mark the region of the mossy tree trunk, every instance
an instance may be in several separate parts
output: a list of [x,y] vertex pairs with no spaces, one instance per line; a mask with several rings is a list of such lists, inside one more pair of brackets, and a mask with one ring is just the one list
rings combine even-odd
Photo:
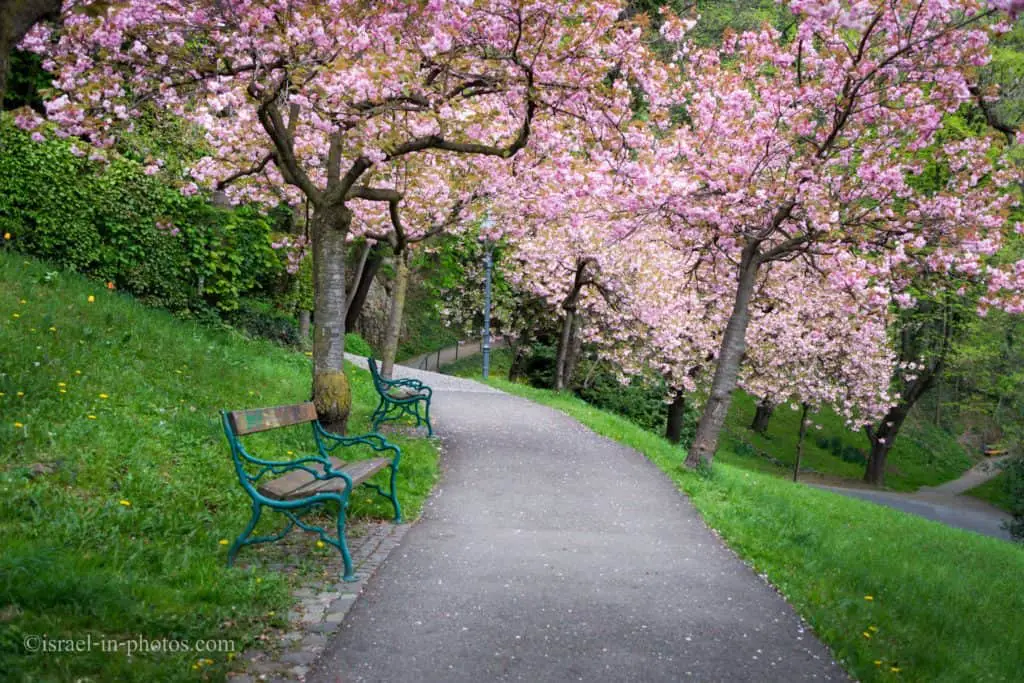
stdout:
[[321,421],[328,430],[344,434],[351,405],[351,393],[343,368],[344,357],[345,313],[345,240],[351,221],[351,212],[343,205],[324,205],[316,208],[311,221],[314,284],[313,398]]
[[31,28],[37,23],[44,20],[55,20],[59,18],[62,4],[61,0],[4,0],[0,5],[0,106],[2,106],[5,96],[11,52]]

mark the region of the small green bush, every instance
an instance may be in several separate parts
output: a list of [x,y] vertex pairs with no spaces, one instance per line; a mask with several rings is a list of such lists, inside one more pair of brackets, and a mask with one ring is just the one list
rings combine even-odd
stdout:
[[288,314],[275,308],[267,302],[253,299],[241,299],[238,308],[228,314],[228,321],[234,326],[244,331],[253,337],[266,339],[287,346],[298,346],[300,342],[298,326],[295,318]]
[[375,356],[374,352],[370,344],[357,333],[350,332],[345,335],[345,352],[362,356]]

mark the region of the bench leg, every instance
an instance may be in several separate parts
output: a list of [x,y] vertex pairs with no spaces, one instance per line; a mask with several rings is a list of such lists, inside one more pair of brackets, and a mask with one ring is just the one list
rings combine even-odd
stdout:
[[357,578],[354,573],[352,559],[347,545],[347,541],[345,531],[345,524],[346,510],[343,506],[339,511],[337,526],[338,543],[338,547],[343,559],[344,567],[343,581],[348,582],[355,582]]
[[424,412],[425,414],[425,422],[428,429],[428,437],[433,437],[432,427],[430,419],[430,399],[424,400],[425,408]]
[[248,525],[241,535],[236,538],[229,551],[228,555],[227,566],[232,566],[238,551],[245,543],[249,536],[252,532],[260,519],[262,507],[260,503],[253,501],[253,512],[250,521]]

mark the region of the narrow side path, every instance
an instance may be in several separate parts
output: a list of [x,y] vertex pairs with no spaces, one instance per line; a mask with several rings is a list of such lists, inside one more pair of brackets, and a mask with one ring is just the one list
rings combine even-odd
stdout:
[[677,681],[685,679],[731,681],[847,680],[846,675],[785,601],[721,544],[671,482],[640,454],[593,433],[563,414],[471,381],[402,368],[396,375],[421,377],[434,387],[435,428],[443,439],[443,479],[419,523],[410,530],[368,586],[309,675],[311,681],[467,682],[496,681]]
[[962,494],[997,475],[1000,471],[998,465],[1010,457],[1006,456],[999,458],[991,458],[976,465],[959,478],[936,487],[923,487],[914,493],[905,493],[864,488],[850,488],[816,485],[821,488],[850,497],[854,497],[890,507],[954,527],[1005,540],[1011,540],[1011,536],[1003,525],[1011,520],[1011,515],[984,501]]

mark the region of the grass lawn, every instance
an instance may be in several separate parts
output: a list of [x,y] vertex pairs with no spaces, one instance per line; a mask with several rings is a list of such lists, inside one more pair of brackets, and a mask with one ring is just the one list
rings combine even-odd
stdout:
[[1020,681],[1024,638],[1024,592],[1020,588],[1020,577],[1024,575],[1024,547],[951,528],[893,510],[744,469],[731,463],[739,458],[723,451],[708,477],[680,470],[683,450],[615,415],[600,411],[574,397],[492,379],[494,386],[564,411],[599,433],[644,452],[686,493],[705,519],[746,562],[767,578],[788,599],[855,678],[866,681]]
[[[785,404],[776,407],[765,436],[748,429],[755,411],[755,399],[742,392],[737,392],[730,409],[722,442],[724,460],[747,469],[790,478],[795,457],[800,417],[800,412]],[[885,483],[887,488],[911,492],[922,486],[933,486],[958,477],[974,463],[953,436],[923,420],[917,420],[912,413],[889,456]],[[865,434],[848,429],[839,415],[826,408],[810,416],[815,426],[809,430],[805,443],[802,471],[811,470],[835,484],[835,478],[857,482],[862,481],[869,444]],[[480,378],[481,358],[476,354],[445,366],[444,372],[459,376]],[[492,351],[492,377],[507,377],[512,355],[507,348]],[[766,455],[784,464],[780,465],[762,455]]]
[[[78,276],[54,272],[44,263],[0,251],[0,529],[0,678],[6,680],[161,681],[222,679],[230,664],[228,654],[150,653],[128,658],[124,652],[27,653],[25,637],[46,634],[51,639],[232,639],[239,652],[266,628],[283,626],[290,601],[289,578],[267,569],[226,569],[226,540],[235,538],[248,520],[250,501],[238,484],[217,410],[296,403],[308,399],[310,366],[307,356],[233,333],[183,322]],[[432,442],[394,437],[403,450],[400,498],[407,520],[414,520],[437,476],[437,448]],[[250,450],[275,459],[312,449],[310,430],[299,427],[255,436]],[[365,432],[376,398],[367,372],[349,368],[355,402],[349,433]],[[351,516],[390,518],[390,504],[354,494]],[[239,558],[259,556],[267,546],[242,549]],[[278,515],[265,515],[268,531],[281,525]],[[318,554],[313,536],[305,535],[313,562]]]
[[1008,489],[1009,475],[1005,472],[1001,472],[1000,474],[981,485],[967,491],[966,494],[979,499],[986,501],[999,508],[1007,512],[1013,513],[1013,502],[1012,497]]

